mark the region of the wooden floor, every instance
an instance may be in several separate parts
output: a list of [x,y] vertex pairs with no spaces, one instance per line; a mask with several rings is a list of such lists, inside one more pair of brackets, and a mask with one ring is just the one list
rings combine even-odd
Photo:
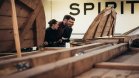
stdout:
[[[75,77],[76,78],[139,78],[139,70],[126,70],[116,69],[102,68],[94,68],[90,70],[89,71],[84,73],[79,76]],[[139,52],[137,53],[132,53],[132,51],[127,54],[125,54],[109,61],[109,62],[116,63],[121,63],[134,65],[138,65],[139,63]]]
[[75,78],[139,78],[139,71],[133,70],[123,70],[111,69],[99,68],[95,68],[91,70]]

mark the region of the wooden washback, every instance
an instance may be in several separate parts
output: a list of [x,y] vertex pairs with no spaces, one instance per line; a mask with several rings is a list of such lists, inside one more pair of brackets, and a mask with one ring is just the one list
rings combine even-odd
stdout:
[[[95,44],[90,44],[76,47],[59,50],[53,51],[42,52],[40,53],[27,56],[20,58],[16,58],[5,60],[0,61],[0,75],[3,76],[1,75],[6,75],[19,72],[20,70],[18,69],[21,69],[17,67],[19,64],[24,65],[22,64],[27,64],[30,66],[28,67],[23,70],[20,71],[22,71],[32,68],[33,68],[37,66],[53,62],[55,62],[62,59],[68,58],[73,56],[77,53],[82,52],[85,50],[91,49],[99,46],[106,45],[106,43],[93,43]],[[22,67],[21,68],[22,70]]]
[[[42,44],[44,40],[45,31],[46,25],[44,9],[42,4],[41,0],[15,0],[16,11],[17,17],[19,34],[20,38],[21,48],[29,48],[34,46],[38,46],[42,45]],[[0,27],[0,37],[1,35],[0,42],[0,53],[9,52],[15,52],[15,45],[13,29],[12,22],[12,10],[10,0],[0,0],[0,22],[1,20]]]
[[93,68],[93,65],[97,63],[106,61],[118,55],[127,51],[127,43],[123,43],[115,45],[114,45],[110,47],[102,48],[104,49],[100,49],[93,51],[89,51],[91,52],[82,55],[68,58],[60,60],[59,61],[47,64],[41,65],[37,67],[21,72],[11,75],[3,77],[4,78],[13,78],[21,76],[19,77],[22,78],[47,78],[45,77],[50,78],[72,78],[77,76]]

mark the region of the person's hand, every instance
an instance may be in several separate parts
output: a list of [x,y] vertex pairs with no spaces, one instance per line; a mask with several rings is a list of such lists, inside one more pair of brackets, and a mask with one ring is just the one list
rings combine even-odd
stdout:
[[44,42],[43,44],[46,45],[48,45],[48,42]]
[[61,39],[59,39],[58,42],[61,43],[64,41]]

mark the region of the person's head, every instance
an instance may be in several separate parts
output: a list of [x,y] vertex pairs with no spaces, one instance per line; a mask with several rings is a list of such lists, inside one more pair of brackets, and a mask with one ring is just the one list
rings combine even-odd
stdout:
[[53,19],[48,22],[48,23],[51,28],[55,30],[57,30],[59,26],[57,21],[54,19]]
[[72,17],[69,15],[65,15],[63,18],[63,23],[66,24],[67,24],[67,21]]
[[75,19],[76,18],[72,17],[67,21],[67,26],[72,27],[74,24]]

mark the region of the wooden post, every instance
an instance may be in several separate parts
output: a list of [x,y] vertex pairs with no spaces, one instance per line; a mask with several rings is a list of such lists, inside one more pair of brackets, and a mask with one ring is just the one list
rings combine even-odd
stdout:
[[17,18],[15,4],[15,0],[11,0],[12,14],[12,18],[13,26],[14,36],[16,49],[17,53],[17,57],[21,57],[21,52],[20,43],[19,36],[18,27]]

